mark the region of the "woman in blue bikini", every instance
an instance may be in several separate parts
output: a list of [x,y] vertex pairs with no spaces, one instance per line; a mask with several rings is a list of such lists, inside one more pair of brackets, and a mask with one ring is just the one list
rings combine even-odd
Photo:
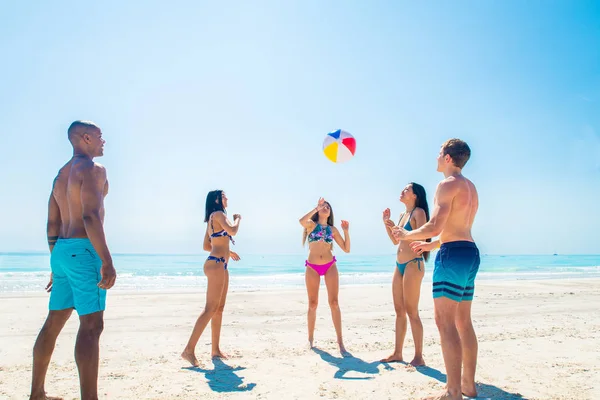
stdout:
[[183,359],[189,361],[192,365],[198,367],[200,363],[195,355],[195,348],[200,337],[207,325],[211,321],[212,345],[212,358],[226,358],[219,348],[220,335],[223,311],[228,290],[229,276],[227,265],[230,258],[236,261],[240,259],[238,255],[229,249],[229,244],[234,242],[233,237],[238,231],[241,218],[240,214],[234,214],[232,224],[226,216],[227,198],[223,190],[216,190],[208,193],[206,201],[205,218],[207,225],[203,247],[205,251],[209,250],[210,254],[204,264],[204,272],[207,278],[206,306],[197,320],[187,345],[181,355]]
[[[390,218],[390,211],[388,207],[383,213],[383,221],[388,234],[394,245],[398,245],[397,258],[392,285],[394,306],[396,312],[395,335],[395,349],[393,354],[380,361],[385,362],[403,362],[402,350],[407,328],[407,314],[409,319],[415,347],[415,355],[410,364],[414,366],[425,365],[422,352],[423,348],[423,327],[419,315],[418,308],[421,284],[424,275],[425,263],[429,256],[428,252],[420,254],[414,252],[410,247],[411,241],[397,241],[392,234],[392,229],[395,225]],[[409,231],[419,228],[429,220],[429,212],[425,189],[420,185],[414,182],[407,185],[401,193],[400,200],[405,206],[405,212],[401,215],[398,225]]]
[[328,294],[328,300],[330,307],[338,344],[342,355],[347,354],[343,343],[342,334],[341,311],[338,303],[339,279],[335,256],[333,254],[333,242],[335,241],[342,250],[347,253],[350,251],[349,222],[342,220],[341,225],[344,237],[340,233],[334,225],[333,211],[330,204],[321,198],[316,207],[298,220],[304,229],[303,245],[308,238],[309,246],[309,253],[306,262],[305,280],[308,296],[308,338],[310,347],[313,347],[316,313],[321,275],[324,278]]

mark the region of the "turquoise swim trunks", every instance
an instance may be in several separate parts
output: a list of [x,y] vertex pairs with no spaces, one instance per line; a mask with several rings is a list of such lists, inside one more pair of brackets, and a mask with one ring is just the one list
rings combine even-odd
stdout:
[[104,310],[106,301],[106,290],[97,286],[101,279],[100,271],[102,264],[101,260],[88,238],[76,239],[58,239],[51,254],[51,268],[53,275],[53,284],[49,302],[49,310],[60,310],[75,308],[79,316],[89,314]]
[[442,244],[436,257],[433,275],[433,298],[446,297],[458,302],[465,301],[472,301],[474,296],[475,280],[480,264],[480,258],[479,251],[475,243],[467,241],[456,241]]

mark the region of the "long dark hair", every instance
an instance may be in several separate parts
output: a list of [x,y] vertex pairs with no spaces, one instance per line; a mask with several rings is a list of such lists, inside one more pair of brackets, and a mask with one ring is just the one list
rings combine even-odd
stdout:
[[[334,226],[334,215],[333,210],[329,202],[325,201],[325,205],[326,204],[329,206],[330,210],[330,214],[327,220],[327,225],[332,226]],[[306,228],[305,229],[304,227],[302,244],[304,245],[306,243],[307,235],[308,237],[308,232]],[[319,220],[318,212],[316,212],[311,218],[311,220],[317,224],[318,224],[318,218]]]
[[211,214],[217,211],[225,211],[223,204],[222,198],[223,190],[213,190],[208,193],[206,198],[205,213],[205,217],[204,222],[208,222]]
[[[414,182],[411,182],[411,187],[414,194],[416,195],[415,208],[418,207],[424,210],[426,217],[426,221],[427,223],[430,219],[429,209],[426,196],[426,192],[423,186]],[[425,261],[429,260],[429,252],[424,252],[423,255]],[[431,243],[431,237],[425,240]]]

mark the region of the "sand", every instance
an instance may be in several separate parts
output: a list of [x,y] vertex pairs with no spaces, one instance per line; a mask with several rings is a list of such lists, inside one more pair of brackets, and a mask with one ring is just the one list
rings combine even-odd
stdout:
[[[340,295],[345,342],[353,357],[341,358],[336,346],[335,337],[323,284],[315,335],[317,350],[309,350],[306,341],[306,296],[303,290],[230,293],[224,316],[221,349],[232,357],[223,361],[210,361],[210,328],[203,334],[196,352],[205,366],[193,370],[179,357],[195,320],[204,303],[204,287],[196,293],[127,293],[115,291],[109,293],[104,332],[101,339],[101,362],[99,376],[100,398],[116,399],[416,399],[438,392],[443,386],[445,375],[438,334],[434,321],[430,283],[424,283],[420,307],[425,333],[424,356],[428,366],[416,369],[400,364],[382,364],[377,361],[392,352],[394,319],[390,285],[342,287]],[[479,282],[473,307],[474,323],[479,339],[479,359],[477,380],[481,398],[506,399],[589,399],[600,397],[600,279]],[[26,399],[30,390],[32,347],[47,312],[47,294],[43,293],[33,295],[13,294],[0,296],[2,323],[0,330],[0,399]],[[79,398],[77,370],[73,358],[73,349],[78,320],[74,313],[58,340],[46,381],[47,394],[68,399]],[[409,330],[403,356],[410,361],[414,352]]]

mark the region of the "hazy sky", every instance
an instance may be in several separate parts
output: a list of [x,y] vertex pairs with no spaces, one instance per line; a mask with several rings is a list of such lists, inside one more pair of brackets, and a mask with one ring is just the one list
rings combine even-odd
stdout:
[[[473,234],[483,252],[496,254],[599,253],[600,200],[600,3],[591,1],[427,1],[273,1],[247,2],[153,1],[137,2],[1,2],[0,7],[0,183],[0,251],[45,250],[47,202],[53,178],[72,153],[65,131],[74,119],[90,119],[101,125],[107,142],[101,163],[107,167],[111,187],[106,202],[106,232],[112,252],[201,253],[205,196],[210,189],[223,188],[229,196],[229,213],[243,214],[236,247],[240,253],[302,253],[300,218],[322,195],[333,204],[336,220],[349,219],[353,253],[394,253],[381,221],[382,210],[390,206],[394,220],[403,209],[397,198],[406,183],[414,180],[426,186],[430,203],[441,175],[435,171],[439,145],[451,136],[467,140],[474,154],[463,172],[478,186],[481,203]],[[356,157],[340,166],[326,159],[320,147],[327,132],[341,128],[353,134],[357,141]]]

